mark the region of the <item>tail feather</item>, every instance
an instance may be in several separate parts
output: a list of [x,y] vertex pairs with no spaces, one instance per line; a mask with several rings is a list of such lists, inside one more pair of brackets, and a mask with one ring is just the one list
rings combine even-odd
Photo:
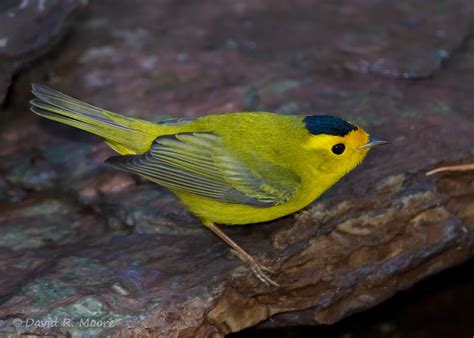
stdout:
[[31,110],[37,115],[72,126],[95,134],[104,138],[111,148],[123,155],[128,154],[135,154],[142,153],[148,150],[157,134],[157,125],[147,121],[122,116],[94,106],[71,97],[53,90],[45,86],[37,84],[32,84],[32,93],[37,97],[31,101]]

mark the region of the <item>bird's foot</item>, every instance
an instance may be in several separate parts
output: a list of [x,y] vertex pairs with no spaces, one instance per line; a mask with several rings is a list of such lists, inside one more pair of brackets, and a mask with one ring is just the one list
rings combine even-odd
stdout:
[[243,255],[239,252],[235,250],[231,249],[231,251],[241,259],[250,269],[258,280],[269,286],[271,285],[276,287],[280,287],[280,285],[267,275],[277,273],[272,269],[258,263],[251,256],[247,254]]
[[232,252],[240,258],[244,263],[248,265],[251,270],[257,278],[259,280],[265,284],[274,286],[279,288],[279,284],[272,280],[266,273],[275,274],[273,270],[267,267],[261,265],[257,263],[253,257],[244,250],[231,239],[221,230],[212,222],[205,222],[206,227],[230,246]]
[[271,274],[275,272],[274,271],[264,266],[258,264],[258,263],[254,263],[256,264],[249,267],[253,273],[256,277],[258,279],[262,282],[267,285],[271,285],[276,287],[280,287],[280,285],[268,276],[265,272],[267,272]]

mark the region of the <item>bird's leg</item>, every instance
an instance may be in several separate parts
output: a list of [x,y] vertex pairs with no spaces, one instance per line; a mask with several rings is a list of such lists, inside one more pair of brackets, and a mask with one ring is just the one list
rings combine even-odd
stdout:
[[253,257],[244,250],[237,244],[231,239],[221,230],[213,223],[207,221],[205,224],[208,229],[209,229],[216,235],[230,246],[232,250],[244,263],[248,265],[256,277],[261,281],[266,284],[270,284],[274,286],[279,286],[279,284],[274,281],[264,273],[266,272],[271,273],[275,273],[270,269],[257,263]]

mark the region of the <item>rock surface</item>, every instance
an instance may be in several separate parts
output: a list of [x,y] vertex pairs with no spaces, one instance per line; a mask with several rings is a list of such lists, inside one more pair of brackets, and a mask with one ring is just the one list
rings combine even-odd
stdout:
[[[474,238],[474,172],[425,176],[425,172],[440,165],[474,162],[472,136],[474,129],[472,77],[474,73],[473,6],[471,1],[426,2],[422,1],[342,1],[332,2],[296,1],[226,1],[168,2],[93,1],[75,24],[71,34],[54,55],[19,76],[13,88],[11,104],[4,109],[16,118],[4,122],[0,152],[0,290],[0,333],[100,334],[196,337],[219,336],[251,326],[276,327],[299,324],[312,325],[335,322],[351,314],[368,309],[427,276],[472,258]],[[259,225],[226,228],[226,233],[275,271],[280,290],[262,285],[228,251],[226,247],[189,215],[172,194],[137,178],[109,169],[101,163],[113,153],[98,138],[28,114],[29,82],[41,82],[76,97],[118,112],[152,120],[173,116],[189,117],[225,111],[268,110],[284,114],[303,113],[337,114],[362,125],[373,134],[393,140],[390,146],[373,151],[362,165],[312,205],[296,215]],[[29,320],[58,320],[58,325],[27,325]]]
[[77,0],[13,0],[9,1],[4,1],[0,6],[0,104],[2,104],[5,98],[13,76],[22,68],[31,61],[45,53],[65,32],[69,26],[72,18],[84,7],[85,1]]

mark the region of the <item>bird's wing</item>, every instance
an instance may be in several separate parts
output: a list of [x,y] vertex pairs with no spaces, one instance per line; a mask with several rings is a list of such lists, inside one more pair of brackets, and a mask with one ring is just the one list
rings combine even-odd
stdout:
[[288,201],[294,194],[299,184],[299,177],[291,171],[271,162],[256,158],[258,171],[248,169],[243,163],[231,155],[219,136],[211,133],[181,133],[159,137],[154,141],[150,150],[144,154],[138,155],[117,156],[108,159],[106,163],[123,170],[136,173],[156,183],[173,190],[186,192],[223,202],[263,207],[276,205]]

